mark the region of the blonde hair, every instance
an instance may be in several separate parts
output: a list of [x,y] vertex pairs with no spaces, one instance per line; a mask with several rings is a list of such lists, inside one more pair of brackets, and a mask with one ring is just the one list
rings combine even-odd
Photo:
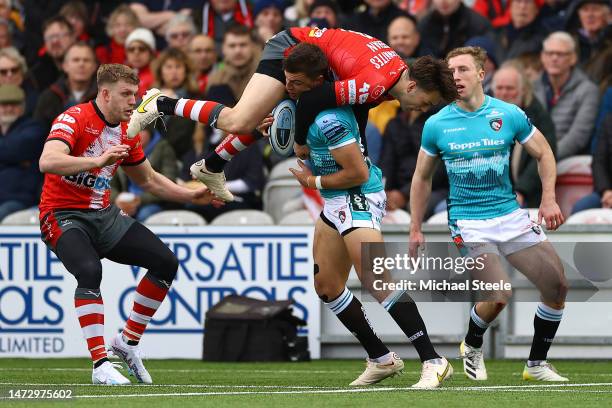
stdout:
[[123,81],[133,85],[139,85],[139,78],[135,70],[123,64],[103,64],[98,68],[97,75],[97,85],[99,87],[105,84],[114,84],[120,81]]
[[0,58],[4,57],[10,59],[19,65],[23,75],[25,75],[27,71],[27,64],[25,59],[15,47],[10,46],[5,48],[0,49]]
[[487,52],[481,47],[468,46],[466,47],[462,47],[456,48],[452,50],[447,54],[446,59],[447,63],[451,58],[461,55],[471,55],[475,63],[477,69],[483,69],[487,58]]
[[127,16],[130,21],[131,25],[135,28],[141,27],[141,23],[135,12],[127,4],[123,4],[118,7],[110,14],[106,27],[106,32],[109,37],[112,37],[112,28],[115,24],[118,17],[122,15]]

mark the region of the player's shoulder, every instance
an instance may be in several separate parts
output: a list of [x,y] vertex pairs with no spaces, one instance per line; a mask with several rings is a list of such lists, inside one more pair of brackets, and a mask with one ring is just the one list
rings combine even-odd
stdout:
[[354,115],[351,108],[347,106],[342,106],[329,109],[319,112],[315,119],[315,124],[318,128],[322,130],[328,126],[333,123],[341,123],[350,124],[354,118]]
[[96,114],[95,110],[91,102],[87,102],[73,106],[67,109],[63,114],[69,115],[77,119],[88,119],[92,115]]
[[491,109],[506,113],[511,115],[519,113],[524,114],[523,110],[518,106],[514,104],[489,96],[489,109]]

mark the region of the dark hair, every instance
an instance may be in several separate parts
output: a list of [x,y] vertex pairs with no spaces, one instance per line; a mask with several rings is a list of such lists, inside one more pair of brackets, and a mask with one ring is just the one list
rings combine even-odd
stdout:
[[85,26],[89,26],[89,15],[87,7],[83,1],[79,0],[72,0],[62,6],[59,12],[59,15],[68,18],[72,16],[76,16],[83,21]]
[[458,94],[452,72],[445,61],[437,59],[431,56],[424,56],[417,59],[410,65],[408,75],[410,79],[416,82],[417,86],[427,92],[438,91],[445,102],[450,103],[458,98]]
[[327,58],[321,49],[315,45],[303,42],[302,42],[291,49],[289,53],[285,58],[283,62],[283,70],[292,73],[302,73],[312,79],[316,79],[321,75],[325,75],[329,66]]
[[163,66],[167,61],[172,60],[179,62],[185,67],[185,77],[181,86],[187,90],[189,94],[198,94],[198,87],[195,79],[194,70],[191,61],[185,52],[180,49],[169,47],[159,54],[159,56],[153,61],[151,65],[155,80],[153,85],[161,88],[165,87],[162,76],[162,70]]
[[257,42],[254,31],[250,28],[244,25],[238,24],[233,24],[227,28],[223,35],[223,41],[225,41],[228,35],[243,36],[248,36],[253,43]]
[[74,29],[72,25],[67,19],[67,18],[61,15],[57,15],[48,19],[43,23],[42,30],[43,34],[51,25],[56,24],[64,25],[72,35],[74,33]]
[[103,64],[98,69],[96,78],[98,87],[99,87],[105,84],[112,84],[123,81],[133,85],[139,85],[139,78],[135,70],[123,64]]

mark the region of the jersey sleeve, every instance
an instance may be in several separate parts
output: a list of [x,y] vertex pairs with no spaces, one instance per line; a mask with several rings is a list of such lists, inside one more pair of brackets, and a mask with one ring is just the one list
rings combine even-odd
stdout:
[[58,140],[67,144],[71,151],[72,151],[77,141],[80,134],[80,112],[73,108],[71,108],[58,116],[53,122],[48,136],[46,141]]
[[422,134],[421,145],[421,149],[428,155],[434,157],[439,155],[440,151],[437,145],[436,140],[437,135],[435,121],[430,117],[425,123]]
[[337,106],[374,103],[381,101],[387,91],[397,83],[406,67],[405,63],[401,59],[394,51],[389,51],[395,54],[391,61],[384,65],[373,60],[370,61],[370,66],[364,69],[354,77],[337,81],[334,83]]
[[144,152],[142,147],[142,143],[138,134],[136,137],[129,142],[130,148],[128,155],[128,157],[124,159],[121,163],[122,166],[133,166],[138,165],[142,163],[146,160],[146,156]]
[[357,142],[355,135],[355,130],[353,124],[348,120],[338,113],[326,113],[317,118],[314,125],[318,139],[331,150],[335,149]]
[[528,117],[522,109],[517,106],[513,105],[510,110],[511,112],[511,119],[515,134],[515,138],[519,143],[523,144],[527,142],[535,133],[536,128],[533,125]]

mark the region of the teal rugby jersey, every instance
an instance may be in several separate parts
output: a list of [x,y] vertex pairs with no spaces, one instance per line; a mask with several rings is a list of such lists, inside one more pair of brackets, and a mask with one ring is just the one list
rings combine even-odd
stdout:
[[535,132],[535,128],[526,115],[519,107],[485,95],[484,104],[477,110],[473,112],[464,111],[455,103],[450,104],[426,121],[423,132],[421,149],[430,156],[440,156],[445,165],[449,180],[450,189],[448,201],[449,207],[449,219],[487,219],[502,216],[519,208],[510,178],[510,154],[516,141],[524,144]]
[[[326,175],[333,174],[341,170],[331,154],[332,150],[353,143],[358,143],[362,153],[364,150],[360,136],[358,125],[351,107],[339,107],[320,112],[317,116],[314,123],[309,127],[307,138],[307,144],[310,150],[310,161],[312,165],[313,175]],[[364,158],[369,167],[369,180],[360,186],[349,190],[345,189],[323,189],[319,191],[324,198],[330,198],[345,195],[349,192],[374,193],[384,189],[382,182],[382,171],[370,162],[368,158]]]

